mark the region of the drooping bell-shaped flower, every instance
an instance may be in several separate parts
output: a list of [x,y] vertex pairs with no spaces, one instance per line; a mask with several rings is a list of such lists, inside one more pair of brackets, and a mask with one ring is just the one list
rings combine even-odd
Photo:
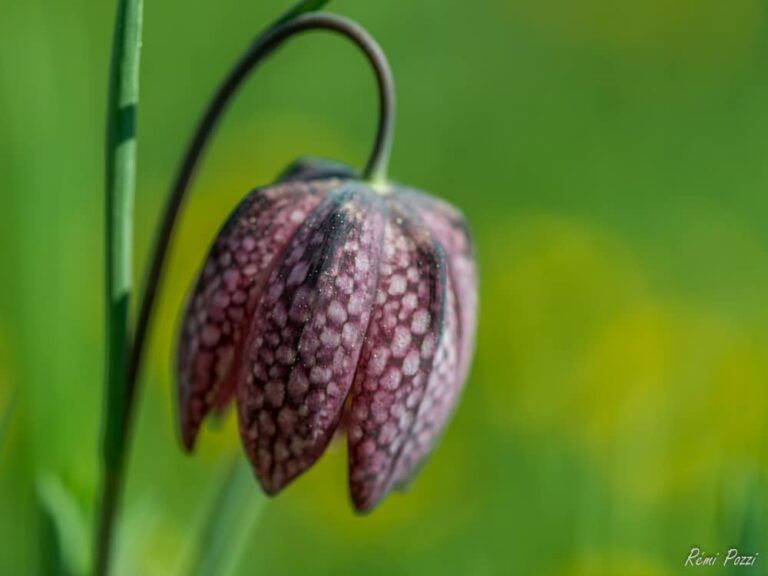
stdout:
[[348,439],[349,479],[352,499],[357,510],[369,510],[391,489],[407,482],[436,443],[461,393],[473,352],[476,317],[477,287],[472,245],[464,219],[454,207],[423,193],[392,184],[383,189],[358,180],[344,167],[303,161],[287,172],[280,183],[251,192],[235,210],[215,240],[186,308],[177,358],[181,434],[185,446],[191,450],[205,415],[236,399],[242,441],[260,484],[268,494],[275,494],[319,458],[343,421]]

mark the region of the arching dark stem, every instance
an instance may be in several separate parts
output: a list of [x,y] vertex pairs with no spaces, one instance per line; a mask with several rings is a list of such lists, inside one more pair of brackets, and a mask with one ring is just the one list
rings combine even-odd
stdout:
[[347,19],[326,13],[311,13],[287,22],[272,29],[255,41],[223,82],[208,107],[190,143],[169,198],[156,245],[137,322],[129,364],[127,383],[130,391],[134,389],[143,354],[144,345],[157,291],[161,281],[165,259],[178,215],[185,199],[187,189],[210,136],[232,97],[250,72],[284,42],[300,33],[313,30],[325,30],[341,34],[359,46],[368,58],[376,73],[380,99],[379,122],[374,146],[363,174],[366,179],[385,181],[394,125],[395,96],[392,73],[385,55],[374,39],[362,27]]
[[297,18],[272,29],[256,40],[222,83],[207,109],[191,141],[178,174],[167,205],[154,253],[137,323],[128,370],[128,387],[134,388],[143,353],[145,339],[157,291],[161,281],[165,259],[179,212],[185,199],[187,189],[209,138],[232,97],[250,72],[286,40],[303,32],[313,30],[326,30],[338,33],[350,39],[363,50],[376,72],[380,99],[379,122],[374,146],[364,172],[364,177],[378,181],[385,180],[393,131],[395,100],[392,74],[384,53],[376,42],[363,28],[351,21],[331,14],[311,13]]

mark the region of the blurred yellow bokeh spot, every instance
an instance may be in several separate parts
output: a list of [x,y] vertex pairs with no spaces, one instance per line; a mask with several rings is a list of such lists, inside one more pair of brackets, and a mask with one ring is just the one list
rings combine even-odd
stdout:
[[484,297],[501,320],[483,329],[481,353],[494,374],[507,374],[486,390],[495,423],[505,429],[557,436],[576,453],[583,452],[596,464],[611,487],[620,493],[646,502],[684,494],[696,483],[709,482],[714,488],[731,463],[746,463],[753,469],[763,461],[765,423],[768,412],[767,336],[730,320],[725,312],[690,299],[682,300],[653,286],[651,275],[645,272],[642,261],[627,245],[608,233],[576,220],[554,217],[536,217],[496,231],[495,243],[509,247],[503,262],[485,263],[505,270]]

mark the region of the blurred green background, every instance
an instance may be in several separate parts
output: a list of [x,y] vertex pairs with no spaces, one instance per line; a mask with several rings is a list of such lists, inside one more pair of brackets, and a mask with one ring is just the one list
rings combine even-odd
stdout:
[[[319,464],[275,500],[262,498],[254,482],[234,495],[239,516],[217,533],[233,546],[222,574],[269,574],[653,576],[679,574],[692,545],[723,554],[730,546],[761,554],[754,569],[699,568],[713,574],[758,574],[768,560],[768,161],[768,5],[762,0],[404,0],[384,2],[337,0],[329,8],[360,21],[379,39],[391,59],[398,83],[399,109],[392,176],[445,197],[463,209],[474,228],[483,275],[478,353],[464,400],[441,445],[407,495],[393,495],[369,517],[355,517],[346,499],[345,445],[334,444]],[[94,0],[0,0],[0,430],[0,574],[84,574],[88,568],[98,468],[103,342],[102,275],[104,115],[114,3]],[[195,185],[173,253],[148,360],[118,541],[116,575],[185,575],[201,546],[201,532],[223,478],[240,449],[232,417],[204,434],[194,459],[182,454],[176,437],[170,359],[180,306],[209,243],[223,218],[246,190],[269,181],[297,155],[316,154],[362,164],[373,136],[376,105],[373,78],[359,54],[340,39],[318,34],[293,42],[256,75],[228,114]],[[139,280],[163,200],[185,143],[212,89],[253,34],[287,7],[288,0],[146,1],[141,89],[135,262]]]

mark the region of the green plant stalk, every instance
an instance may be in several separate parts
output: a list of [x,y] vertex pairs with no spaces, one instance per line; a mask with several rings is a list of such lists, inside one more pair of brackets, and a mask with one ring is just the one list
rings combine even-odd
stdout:
[[130,402],[126,382],[126,371],[130,350],[129,310],[133,280],[132,267],[133,245],[133,211],[136,174],[136,120],[139,90],[139,73],[143,0],[118,0],[114,34],[107,115],[105,226],[106,347],[105,400],[103,423],[103,472],[100,508],[95,546],[94,573],[100,575],[108,574],[114,520],[119,498],[127,441],[126,433]]
[[203,524],[199,540],[193,552],[193,560],[188,573],[192,576],[222,576],[233,572],[263,509],[264,497],[254,485],[252,470],[246,458],[239,453],[228,467],[210,507],[210,511]]

